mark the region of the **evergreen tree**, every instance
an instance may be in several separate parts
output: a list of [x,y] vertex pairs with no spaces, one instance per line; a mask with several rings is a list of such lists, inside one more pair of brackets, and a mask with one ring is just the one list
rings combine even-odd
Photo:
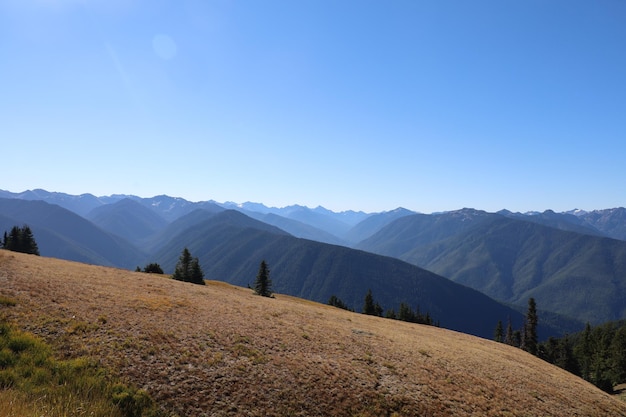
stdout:
[[196,257],[192,260],[191,264],[190,275],[190,282],[201,285],[205,285],[204,278],[204,274],[199,263],[199,259]]
[[376,302],[374,306],[374,312],[376,316],[382,317],[384,312],[384,310],[382,306],[377,302]]
[[591,336],[591,326],[588,321],[582,334],[582,340],[576,345],[574,349],[574,353],[578,361],[582,378],[589,381],[590,380],[591,368],[592,345]]
[[254,289],[256,294],[266,297],[271,297],[272,295],[270,273],[268,266],[265,260],[262,260],[260,264],[258,272],[256,278],[255,285]]
[[158,263],[148,263],[145,268],[144,266],[143,272],[148,273],[162,274],[164,273],[161,267]]
[[615,333],[611,342],[610,350],[612,378],[616,383],[620,383],[626,381],[626,327],[622,326]]
[[329,298],[328,304],[332,306],[347,310],[348,310],[348,306],[340,299],[337,296],[333,295]]
[[40,255],[38,247],[33,235],[32,231],[28,225],[24,225],[22,228],[15,226],[12,228],[9,234],[5,231],[2,243],[2,248],[13,251],[18,252],[37,255]]
[[191,266],[191,261],[192,259],[190,251],[185,247],[180,255],[179,260],[175,268],[174,274],[172,276],[173,279],[181,281],[189,281]]
[[376,307],[372,293],[371,289],[369,289],[365,297],[364,302],[363,310],[363,314],[370,315],[377,315],[376,312]]
[[24,225],[21,231],[20,241],[21,239],[21,252],[30,254],[39,255],[39,251],[38,246],[34,238],[32,231],[28,225]]
[[503,325],[501,320],[499,320],[497,324],[495,332],[494,339],[497,342],[502,343],[504,339],[504,334]]
[[414,313],[408,304],[404,302],[401,302],[398,312],[398,320],[410,322],[415,322],[415,315]]
[[203,277],[204,276],[200,266],[198,258],[193,258],[189,250],[185,247],[180,256],[173,275],[172,278],[176,280],[198,284],[203,285],[204,283]]
[[394,319],[398,320],[397,319],[397,316],[395,310],[393,309],[388,309],[385,313],[385,318]]
[[528,301],[528,309],[526,317],[525,325],[523,331],[523,348],[528,352],[534,355],[537,355],[538,339],[537,331],[538,321],[538,317],[536,308],[536,304],[535,299],[531,297]]
[[514,344],[514,334],[512,325],[510,316],[508,319],[504,343],[513,346]]
[[559,340],[558,345],[557,355],[554,363],[558,366],[567,371],[576,375],[579,375],[580,371],[579,370],[578,365],[574,357],[573,350],[568,335],[564,335],[566,336]]
[[7,249],[11,250],[12,251],[21,252],[21,230],[18,226],[14,226],[11,230],[9,234],[8,245]]
[[526,348],[532,355],[537,355],[537,346],[539,342],[539,339],[537,335],[537,327],[539,323],[539,317],[537,314],[537,304],[534,298],[528,298],[528,312],[526,315],[526,339]]

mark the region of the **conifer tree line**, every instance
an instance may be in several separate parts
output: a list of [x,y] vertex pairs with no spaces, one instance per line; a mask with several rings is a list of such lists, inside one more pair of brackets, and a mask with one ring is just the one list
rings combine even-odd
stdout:
[[572,335],[567,335],[561,338],[550,338],[539,345],[538,356],[547,361],[583,378],[608,393],[613,393],[613,386],[626,382],[626,321],[610,322],[593,327],[588,323],[582,332]]
[[23,227],[14,226],[9,232],[5,231],[3,237],[2,244],[2,248],[5,249],[17,252],[38,255],[40,255],[38,246],[33,235],[32,231],[28,225],[24,225]]
[[[364,298],[362,313],[368,315],[372,315],[392,319],[414,323],[439,326],[438,324],[433,322],[433,320],[429,313],[422,314],[418,305],[415,311],[406,303],[402,302],[399,307],[398,312],[393,309],[390,309],[385,312],[384,308],[374,299],[371,289],[369,289]],[[351,311],[355,311],[350,308],[340,299],[333,294],[328,301],[328,305],[329,305]]]
[[611,322],[592,328],[588,322],[583,332],[558,338],[550,337],[547,341],[539,343],[537,337],[537,330],[538,318],[535,299],[530,298],[524,325],[520,330],[512,330],[510,319],[505,330],[500,320],[497,325],[495,333],[495,340],[504,343],[523,349],[534,355],[567,371],[581,377],[607,392],[612,393],[615,385],[626,382],[626,321],[615,323]]
[[504,331],[502,321],[498,321],[495,332],[494,340],[503,343],[520,348],[536,356],[538,355],[538,335],[537,331],[538,323],[538,317],[536,303],[533,297],[528,300],[528,309],[522,329],[514,331],[511,322],[510,317],[507,324],[506,332]]

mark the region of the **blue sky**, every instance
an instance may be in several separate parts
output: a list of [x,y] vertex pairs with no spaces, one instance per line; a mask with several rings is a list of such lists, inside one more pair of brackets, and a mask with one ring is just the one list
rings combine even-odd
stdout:
[[610,208],[626,205],[626,3],[622,0],[425,1],[311,0],[256,1],[162,0],[0,0],[0,138],[3,160],[0,188],[15,192],[36,188],[71,193],[156,195],[166,194],[191,200],[254,201],[273,206],[296,204],[340,210],[382,211],[402,207],[426,213],[470,207],[492,211],[506,208],[514,211]]

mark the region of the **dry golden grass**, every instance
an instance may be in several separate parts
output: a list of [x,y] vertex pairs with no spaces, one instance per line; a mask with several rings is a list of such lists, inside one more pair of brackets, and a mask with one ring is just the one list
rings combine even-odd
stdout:
[[607,395],[586,382],[517,349],[447,330],[366,316],[282,295],[272,299],[255,296],[250,290],[216,282],[201,286],[172,281],[166,277],[0,251],[0,295],[17,301],[17,305],[0,308],[23,329],[39,334],[68,357],[85,355],[97,358],[130,382],[148,391],[163,407],[182,416],[596,416],[626,416],[626,403]]

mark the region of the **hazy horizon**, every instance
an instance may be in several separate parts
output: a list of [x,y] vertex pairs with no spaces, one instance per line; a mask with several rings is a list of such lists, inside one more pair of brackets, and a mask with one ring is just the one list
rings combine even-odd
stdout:
[[375,211],[370,211],[362,210],[357,207],[340,210],[336,210],[322,205],[310,206],[295,202],[285,205],[280,206],[270,205],[262,201],[252,201],[248,200],[242,201],[220,201],[209,198],[201,200],[192,200],[179,196],[160,193],[155,195],[143,196],[132,194],[116,193],[105,195],[100,195],[88,192],[76,194],[67,193],[62,191],[54,190],[47,190],[39,188],[17,191],[2,189],[0,191],[6,191],[15,194],[20,194],[40,190],[52,193],[68,194],[74,196],[91,195],[97,198],[123,197],[136,197],[144,199],[148,199],[162,196],[166,196],[172,198],[180,198],[192,203],[211,202],[220,205],[236,205],[240,207],[247,204],[262,205],[269,209],[283,209],[296,206],[306,207],[313,210],[319,208],[325,209],[337,213],[346,212],[350,211],[357,212],[363,212],[367,214],[373,214],[385,212],[390,212],[399,209],[404,209],[423,214],[433,214],[442,213],[467,209],[471,209],[493,213],[506,210],[516,213],[528,214],[529,213],[540,213],[549,210],[562,213],[567,212],[581,211],[588,212],[596,210],[608,210],[612,209],[623,208],[623,206],[607,207],[597,207],[589,209],[583,209],[576,207],[569,209],[560,211],[549,208],[541,210],[528,210],[524,212],[516,211],[503,207],[497,210],[488,210],[478,207],[458,207],[451,210],[447,210],[428,212],[424,212],[401,206]]

